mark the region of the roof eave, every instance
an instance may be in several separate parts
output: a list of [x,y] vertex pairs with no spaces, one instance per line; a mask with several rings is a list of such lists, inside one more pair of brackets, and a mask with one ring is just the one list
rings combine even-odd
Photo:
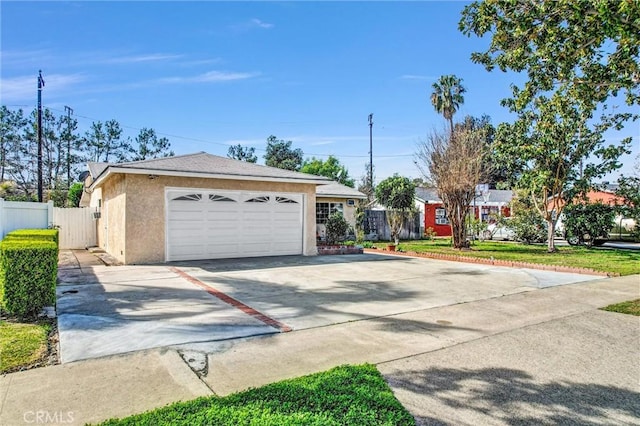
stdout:
[[110,176],[116,173],[163,176],[186,177],[212,178],[230,180],[261,181],[308,184],[323,185],[331,181],[328,179],[312,179],[264,176],[253,176],[229,174],[217,173],[206,173],[150,169],[109,166],[93,182],[90,186],[93,188],[98,187]]
[[320,194],[316,193],[316,198],[342,198],[363,199],[367,199],[366,195],[354,195],[348,194],[350,195],[342,194],[330,194],[324,193]]

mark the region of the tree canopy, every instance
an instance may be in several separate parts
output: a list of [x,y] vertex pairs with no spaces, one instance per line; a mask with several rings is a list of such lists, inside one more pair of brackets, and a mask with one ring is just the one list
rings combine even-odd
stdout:
[[376,197],[379,203],[387,209],[386,216],[390,229],[392,238],[397,246],[398,245],[402,225],[414,209],[415,185],[411,179],[394,174],[393,176],[389,177],[382,181],[376,186],[375,191]]
[[458,28],[466,35],[491,35],[491,42],[487,51],[473,53],[471,59],[490,71],[495,68],[523,73],[528,78],[522,87],[512,85],[512,96],[501,103],[517,115],[514,122],[499,125],[496,137],[497,153],[510,172],[518,176],[518,186],[527,190],[534,201],[536,208],[548,223],[548,251],[555,251],[554,240],[555,222],[564,207],[577,193],[587,191],[594,180],[619,167],[619,156],[628,152],[630,137],[612,145],[605,145],[604,133],[610,129],[621,130],[627,120],[637,119],[638,114],[612,111],[608,103],[622,93],[628,105],[639,105],[640,63],[640,3],[627,1],[583,0],[560,0],[552,2],[515,2],[507,0],[489,0],[473,3],[464,9]]
[[229,158],[234,159],[251,163],[256,163],[258,158],[255,154],[255,147],[245,147],[240,144],[229,146],[227,156]]
[[292,141],[278,140],[276,136],[272,135],[268,137],[265,157],[265,164],[268,166],[295,171],[299,171],[303,161],[303,152],[300,148],[292,149]]
[[327,177],[342,184],[353,188],[355,185],[354,179],[350,178],[348,170],[336,157],[331,155],[325,160],[319,159],[314,157],[306,159],[303,163],[300,172],[321,176]]
[[464,94],[466,90],[462,83],[462,79],[452,75],[442,75],[439,80],[432,85],[433,91],[430,98],[432,104],[437,112],[442,115],[449,122],[451,134],[454,130],[453,116],[464,102]]

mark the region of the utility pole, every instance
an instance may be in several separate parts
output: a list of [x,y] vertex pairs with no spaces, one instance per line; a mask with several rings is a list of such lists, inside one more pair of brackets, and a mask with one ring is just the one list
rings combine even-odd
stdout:
[[37,187],[38,195],[38,202],[43,202],[43,170],[42,147],[42,94],[42,90],[44,86],[44,81],[42,76],[42,72],[43,71],[39,70],[38,80],[37,103],[37,126],[38,150],[37,159],[38,189]]
[[372,137],[373,117],[373,113],[371,113],[368,117],[370,132],[370,148],[369,155],[370,153],[369,174],[369,182],[371,187],[371,191],[373,191],[373,166],[372,145]]
[[67,192],[70,188],[71,182],[70,174],[71,148],[71,114],[73,114],[73,109],[65,105],[64,108],[67,113],[67,154],[66,158],[67,166]]

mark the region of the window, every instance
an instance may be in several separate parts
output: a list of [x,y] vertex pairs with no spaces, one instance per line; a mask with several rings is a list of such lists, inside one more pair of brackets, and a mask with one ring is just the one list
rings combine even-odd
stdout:
[[347,206],[353,207],[354,205],[355,207],[355,200],[353,199],[347,199]]
[[337,212],[343,213],[343,203],[316,203],[316,224],[326,224],[328,217]]
[[276,197],[276,202],[278,203],[295,204],[299,203],[296,201],[285,197],[277,196]]
[[450,223],[449,222],[446,216],[446,212],[444,208],[436,208],[435,211],[435,224],[438,225],[447,225]]
[[187,195],[180,196],[172,199],[175,201],[200,201],[202,198],[202,194],[189,194]]
[[244,202],[251,203],[267,203],[270,199],[270,197],[268,196],[259,196],[247,200]]
[[214,194],[210,194],[209,197],[210,201],[217,202],[234,202],[236,201],[232,199],[221,195]]

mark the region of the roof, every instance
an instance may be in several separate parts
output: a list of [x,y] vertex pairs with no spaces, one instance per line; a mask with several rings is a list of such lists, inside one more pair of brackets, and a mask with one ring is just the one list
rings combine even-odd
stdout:
[[170,176],[199,177],[228,179],[275,181],[321,184],[332,182],[328,178],[231,159],[202,152],[192,154],[139,161],[120,163],[89,163],[88,166],[94,180],[93,186],[98,186],[108,175],[116,173],[151,174]]
[[337,182],[332,182],[325,185],[318,185],[316,188],[316,197],[323,197],[327,198],[331,197],[340,198],[354,198],[363,199],[367,198],[366,195],[360,192],[355,189],[339,183]]
[[[514,195],[513,190],[488,190],[487,203],[505,204],[511,201]],[[416,190],[416,197],[425,202],[430,203],[438,203],[442,202],[435,188],[428,188],[418,187]],[[485,203],[483,195],[481,194],[476,196],[476,203]]]

